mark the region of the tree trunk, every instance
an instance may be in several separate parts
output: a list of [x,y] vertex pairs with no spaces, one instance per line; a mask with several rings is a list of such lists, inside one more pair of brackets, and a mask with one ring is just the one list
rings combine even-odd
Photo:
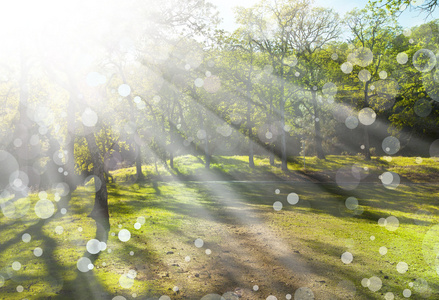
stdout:
[[284,105],[285,104],[281,105],[281,128],[281,153],[282,157],[281,158],[281,162],[282,166],[281,167],[283,171],[288,171],[287,159],[286,140],[286,134],[284,129],[285,123],[285,116]]
[[[368,129],[368,125],[364,125],[364,152],[365,158],[367,161],[371,160],[370,148],[369,135]],[[364,103],[363,108],[369,107],[368,106],[369,101],[368,88],[370,81],[366,81],[368,82],[365,82],[364,95]]]
[[254,160],[253,140],[252,137],[253,136],[252,132],[252,128],[249,128],[249,161],[249,166],[250,168],[254,168],[255,167]]
[[251,106],[251,90],[252,88],[251,77],[253,69],[253,48],[251,51],[250,62],[250,66],[247,81],[246,87],[247,109],[247,123],[248,129],[249,151],[249,166],[250,168],[254,168],[254,162],[253,145],[253,141],[252,126],[253,128],[251,117],[252,113]]
[[[139,182],[143,182],[145,179],[145,177],[142,171],[142,166],[141,151],[141,147],[140,147],[135,138],[136,150],[136,155],[137,153],[136,160],[136,171],[137,177],[136,181]],[[136,136],[138,136],[137,132],[136,131]]]
[[170,126],[170,145],[169,149],[170,163],[170,168],[173,169],[174,167],[174,139],[175,135],[174,130],[175,130],[173,125],[171,123]]
[[208,169],[210,168],[211,154],[210,156],[209,150],[209,146],[207,133],[206,131],[205,144],[205,168]]
[[248,131],[249,151],[248,157],[249,159],[249,166],[250,168],[254,168],[255,167],[254,162],[253,140],[252,124],[251,117],[251,106],[249,102],[248,101],[247,114],[247,121]]
[[285,127],[285,97],[284,92],[285,94],[284,86],[285,84],[283,78],[283,67],[281,66],[280,74],[280,78],[282,78],[281,84],[280,95],[280,105],[281,123],[281,127],[280,132],[281,130],[281,167],[282,171],[288,171],[287,159],[286,140],[286,134],[284,129]]
[[370,161],[371,159],[370,147],[369,138],[369,133],[368,126],[364,125],[364,150],[365,160]]
[[97,224],[97,230],[101,233],[109,230],[110,226],[109,222],[108,199],[108,195],[107,188],[104,171],[104,165],[102,156],[97,145],[96,140],[94,133],[90,133],[86,135],[86,139],[88,147],[91,157],[93,165],[93,174],[99,179],[101,184],[100,188],[99,188],[97,180],[95,180],[95,189],[96,187],[94,206],[89,216],[95,220]]
[[19,91],[19,105],[18,109],[19,115],[19,119],[16,121],[14,133],[14,139],[18,139],[21,140],[21,146],[14,149],[18,163],[20,168],[24,168],[27,166],[29,157],[29,135],[31,127],[31,122],[26,112],[29,98],[29,87],[28,76],[29,70],[28,61],[21,49],[20,58],[20,68]]
[[[270,144],[269,149],[270,147],[269,159],[270,165],[273,166],[275,165],[274,150],[274,146],[273,142],[270,142]],[[268,119],[268,124],[272,125],[271,124],[272,120],[273,106],[273,99],[274,98],[270,97],[270,103]]]
[[[145,180],[145,176],[143,175],[142,168],[142,160],[140,142],[140,137],[138,131],[136,127],[134,134],[134,138],[136,157],[135,164],[136,162],[136,181],[138,182],[142,182]],[[128,102],[130,107],[130,121],[134,123],[136,123],[134,112],[133,100],[131,94],[131,92],[127,97]],[[122,68],[119,64],[118,68],[124,84],[128,84]]]
[[[162,159],[166,167],[167,165],[167,155],[166,142],[166,138],[163,139],[165,140],[161,142],[162,144]],[[162,124],[162,137],[166,137],[165,119],[164,115],[160,116],[162,117],[161,126]]]
[[275,165],[274,150],[274,144],[272,143],[271,142],[270,147],[269,162],[271,166],[274,166]]
[[173,169],[174,167],[174,155],[172,151],[170,151],[170,168]]
[[210,154],[206,153],[205,158],[205,168],[208,169],[210,168],[211,156]]
[[312,91],[313,106],[315,119],[314,117],[315,138],[315,148],[317,156],[320,159],[325,159],[325,156],[322,145],[322,136],[321,132],[320,125],[319,111],[316,98],[316,92]]
[[79,180],[79,176],[76,175],[75,170],[75,162],[74,151],[76,135],[75,134],[75,124],[76,108],[74,94],[73,96],[71,92],[68,104],[67,121],[67,133],[70,137],[70,142],[67,146],[67,163],[65,168],[68,173],[66,179],[68,186],[69,184],[70,191],[74,191],[80,183]]

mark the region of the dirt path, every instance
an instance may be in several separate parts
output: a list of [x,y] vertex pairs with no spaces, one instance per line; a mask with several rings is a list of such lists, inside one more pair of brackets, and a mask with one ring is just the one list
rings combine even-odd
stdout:
[[[316,266],[311,248],[305,247],[293,236],[287,236],[277,228],[273,228],[266,217],[267,211],[247,204],[228,182],[217,182],[200,183],[218,202],[215,209],[208,208],[202,203],[197,203],[191,214],[198,217],[197,223],[187,223],[182,230],[185,234],[169,242],[176,250],[169,250],[164,259],[168,270],[157,270],[163,280],[178,287],[179,291],[173,293],[172,299],[199,299],[209,294],[224,295],[224,299],[276,299],[267,297],[273,296],[279,299],[351,299],[347,289],[337,289],[339,282],[331,277],[330,271],[324,266]],[[199,248],[193,245],[196,239],[203,240],[203,246]]]

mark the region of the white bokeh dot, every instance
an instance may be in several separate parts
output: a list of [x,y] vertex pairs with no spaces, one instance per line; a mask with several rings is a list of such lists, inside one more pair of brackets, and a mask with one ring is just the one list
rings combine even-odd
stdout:
[[119,231],[118,236],[119,240],[123,242],[127,242],[131,237],[131,232],[126,229],[121,229],[123,230]]
[[40,200],[36,203],[35,208],[35,213],[39,218],[43,219],[47,219],[51,217],[54,213],[55,211],[55,207],[52,201],[45,199],[44,200]]
[[129,273],[125,273],[127,274],[123,274],[119,279],[119,285],[123,288],[129,289],[130,288],[134,285],[134,278],[133,274]]
[[401,52],[397,54],[396,59],[399,64],[406,64],[408,60],[408,55],[406,53],[402,52]]
[[43,252],[42,248],[38,247],[37,247],[33,250],[33,254],[37,257],[38,257],[42,256]]
[[382,285],[382,280],[379,278],[375,276],[371,276],[373,277],[369,278],[369,283],[368,287],[371,291],[375,292],[381,289]]
[[88,127],[92,127],[96,125],[98,121],[98,116],[95,111],[88,107],[85,110],[81,116],[81,120],[84,126]]
[[196,87],[202,87],[204,84],[204,80],[200,78],[196,78],[198,79],[195,79],[194,83]]
[[294,205],[298,203],[299,202],[299,198],[298,194],[294,193],[289,193],[287,197],[287,200],[289,204]]
[[55,231],[55,233],[60,235],[61,234],[62,234],[64,230],[62,226],[56,226]]
[[387,292],[384,297],[385,299],[386,300],[393,300],[394,298],[394,294],[391,292]]
[[353,210],[357,208],[358,206],[358,200],[354,197],[351,196],[349,197],[345,200],[345,204],[346,208],[350,209],[348,210]]
[[204,241],[202,239],[198,238],[194,241],[195,246],[198,248],[199,248],[203,247],[204,243]]
[[85,257],[81,257],[77,262],[77,269],[81,272],[88,272],[90,270],[89,265],[91,264],[91,260],[89,258]]
[[353,257],[352,253],[348,252],[345,252],[341,255],[341,259],[344,264],[349,264],[353,261]]
[[273,203],[273,208],[275,211],[279,211],[282,210],[283,205],[282,204],[280,201],[277,201]]
[[393,216],[389,216],[391,217],[386,218],[386,223],[385,228],[390,231],[394,231],[398,229],[399,225],[399,219]]
[[17,261],[14,261],[12,264],[12,269],[16,271],[20,270],[21,268],[21,263]]
[[404,262],[399,262],[396,267],[397,271],[402,274],[406,273],[408,270],[408,264]]
[[120,96],[124,97],[128,96],[131,92],[131,90],[130,86],[126,84],[123,84],[118,87],[118,92]]
[[22,241],[26,243],[30,242],[31,240],[31,235],[27,233],[24,233],[22,236]]
[[96,254],[100,252],[100,241],[96,239],[92,239],[87,242],[86,247],[87,251],[91,254]]

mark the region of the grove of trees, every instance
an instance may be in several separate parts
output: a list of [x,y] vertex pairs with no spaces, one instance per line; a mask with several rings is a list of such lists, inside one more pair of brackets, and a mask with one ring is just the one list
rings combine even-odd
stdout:
[[213,155],[248,155],[250,167],[255,167],[254,155],[268,156],[272,165],[278,156],[283,172],[288,170],[288,160],[302,153],[324,159],[329,154],[363,155],[370,160],[373,155],[407,155],[430,156],[430,144],[439,136],[439,72],[437,66],[439,55],[439,21],[435,20],[413,28],[403,28],[397,24],[395,12],[373,4],[340,16],[330,9],[314,7],[309,0],[262,1],[250,8],[236,8],[237,28],[233,33],[218,29],[218,15],[213,6],[203,0],[167,1],[155,5],[138,1],[117,10],[111,22],[93,16],[83,22],[84,29],[48,27],[42,36],[16,39],[16,46],[0,61],[0,163],[0,189],[18,197],[32,189],[56,188],[71,192],[90,175],[94,176],[96,188],[95,206],[91,215],[104,230],[109,228],[106,182],[111,181],[110,170],[127,166],[136,166],[137,181],[143,181],[142,163],[161,163],[173,169],[175,157],[186,153],[200,156],[208,169]]

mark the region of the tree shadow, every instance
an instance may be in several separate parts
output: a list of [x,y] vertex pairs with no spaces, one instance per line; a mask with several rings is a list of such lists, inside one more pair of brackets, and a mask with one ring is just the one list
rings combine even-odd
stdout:
[[[325,265],[300,251],[274,256],[270,249],[270,240],[263,231],[260,236],[255,228],[266,223],[264,214],[273,210],[273,202],[282,201],[285,207],[278,213],[282,214],[294,209],[299,214],[331,215],[340,218],[355,218],[373,223],[383,216],[375,210],[367,207],[406,212],[412,205],[406,194],[406,190],[390,190],[376,184],[365,184],[352,191],[341,190],[335,183],[319,182],[312,180],[298,182],[283,180],[268,182],[230,182],[219,172],[215,172],[210,181],[160,182],[160,188],[152,182],[133,185],[116,184],[109,189],[110,203],[110,211],[120,216],[132,215],[147,208],[157,208],[172,212],[184,221],[199,220],[205,223],[219,224],[230,230],[223,238],[227,243],[205,243],[217,256],[211,258],[212,270],[207,272],[201,264],[195,264],[189,273],[181,275],[162,260],[166,254],[155,252],[152,245],[155,241],[152,237],[140,237],[141,244],[124,244],[120,247],[126,255],[121,257],[129,268],[138,268],[139,264],[152,265],[161,271],[171,273],[171,278],[158,276],[155,269],[142,268],[143,275],[137,280],[150,281],[161,290],[166,289],[167,284],[179,276],[190,276],[196,287],[206,284],[207,288],[182,291],[174,295],[176,299],[194,299],[205,293],[216,292],[220,294],[241,287],[250,298],[261,296],[248,289],[250,281],[254,281],[285,294],[304,285],[302,279],[310,272],[318,278],[328,276],[333,281],[347,281],[362,275],[338,265]],[[16,236],[0,245],[0,253],[20,243],[21,235],[26,232],[35,232],[31,235],[40,236],[45,246],[51,249],[44,250],[44,264],[50,268],[49,277],[63,279],[62,287],[51,295],[57,299],[81,299],[86,298],[111,299],[110,287],[100,282],[94,269],[84,273],[77,270],[71,276],[70,269],[60,262],[56,253],[57,241],[44,233],[43,226],[53,220],[48,220],[30,224]],[[172,233],[184,242],[185,251],[194,251],[193,240],[198,229],[196,222],[190,231],[183,230],[177,223],[152,219],[148,230],[157,230],[158,235]],[[346,196],[354,196],[358,198],[360,205],[365,207],[364,212],[356,215],[345,207]],[[330,256],[339,256],[343,249],[326,244],[322,241],[306,241],[317,249],[324,248]],[[433,204],[435,187],[415,185],[412,193],[421,193],[429,192],[428,201]],[[288,206],[285,196],[294,191],[302,197],[297,204]],[[68,201],[72,210],[80,214],[86,214],[87,208]],[[355,280],[357,288],[356,295],[361,298],[369,298],[370,292],[359,287]],[[273,272],[282,273],[283,281],[268,280]],[[422,220],[405,216],[399,218],[401,223],[415,222]],[[83,252],[82,257],[89,257],[93,264],[101,257]],[[201,227],[207,236],[215,236],[216,232],[212,229]],[[80,190],[75,192],[77,197],[85,197],[87,192]],[[146,295],[153,296],[157,291],[153,289],[144,291]],[[287,241],[288,250],[294,250],[297,245]],[[305,260],[307,265],[302,270],[299,263]],[[248,232],[238,231],[240,227],[250,228]],[[127,256],[130,251],[140,255],[135,257]],[[10,284],[6,293],[14,292]],[[279,195],[274,194],[275,188],[281,191]],[[256,252],[259,262],[252,259]],[[47,299],[46,294],[36,299]],[[38,280],[37,276],[29,278],[33,281]],[[211,277],[217,280],[206,283]],[[9,223],[6,229],[15,227]],[[59,203],[59,207],[67,205]]]
[[[76,270],[76,275],[74,279],[70,279],[72,270],[66,266],[65,262],[59,261],[59,241],[51,237],[46,233],[52,222],[62,217],[62,215],[58,210],[55,214],[45,220],[41,219],[29,225],[19,221],[21,228],[26,227],[16,233],[14,237],[9,239],[0,245],[0,255],[9,249],[13,248],[19,250],[19,253],[27,253],[31,252],[32,256],[25,254],[28,260],[20,262],[23,264],[21,269],[15,272],[10,272],[12,276],[6,282],[2,292],[3,296],[9,295],[12,296],[16,292],[15,287],[17,283],[23,286],[24,290],[31,292],[34,290],[34,286],[45,286],[43,295],[31,295],[35,299],[83,299],[92,297],[95,299],[111,299],[108,293],[105,289],[96,279],[93,272],[82,273]],[[29,249],[27,244],[23,243],[22,237],[25,233],[30,234],[31,240],[41,245],[41,248]],[[58,209],[68,207],[72,195],[69,193],[58,202]],[[93,256],[89,255],[92,262],[97,259],[98,255]],[[41,252],[37,254],[37,249],[41,249]],[[20,257],[24,254],[18,254]],[[2,230],[6,228],[2,226]],[[16,221],[14,224],[18,225]]]

